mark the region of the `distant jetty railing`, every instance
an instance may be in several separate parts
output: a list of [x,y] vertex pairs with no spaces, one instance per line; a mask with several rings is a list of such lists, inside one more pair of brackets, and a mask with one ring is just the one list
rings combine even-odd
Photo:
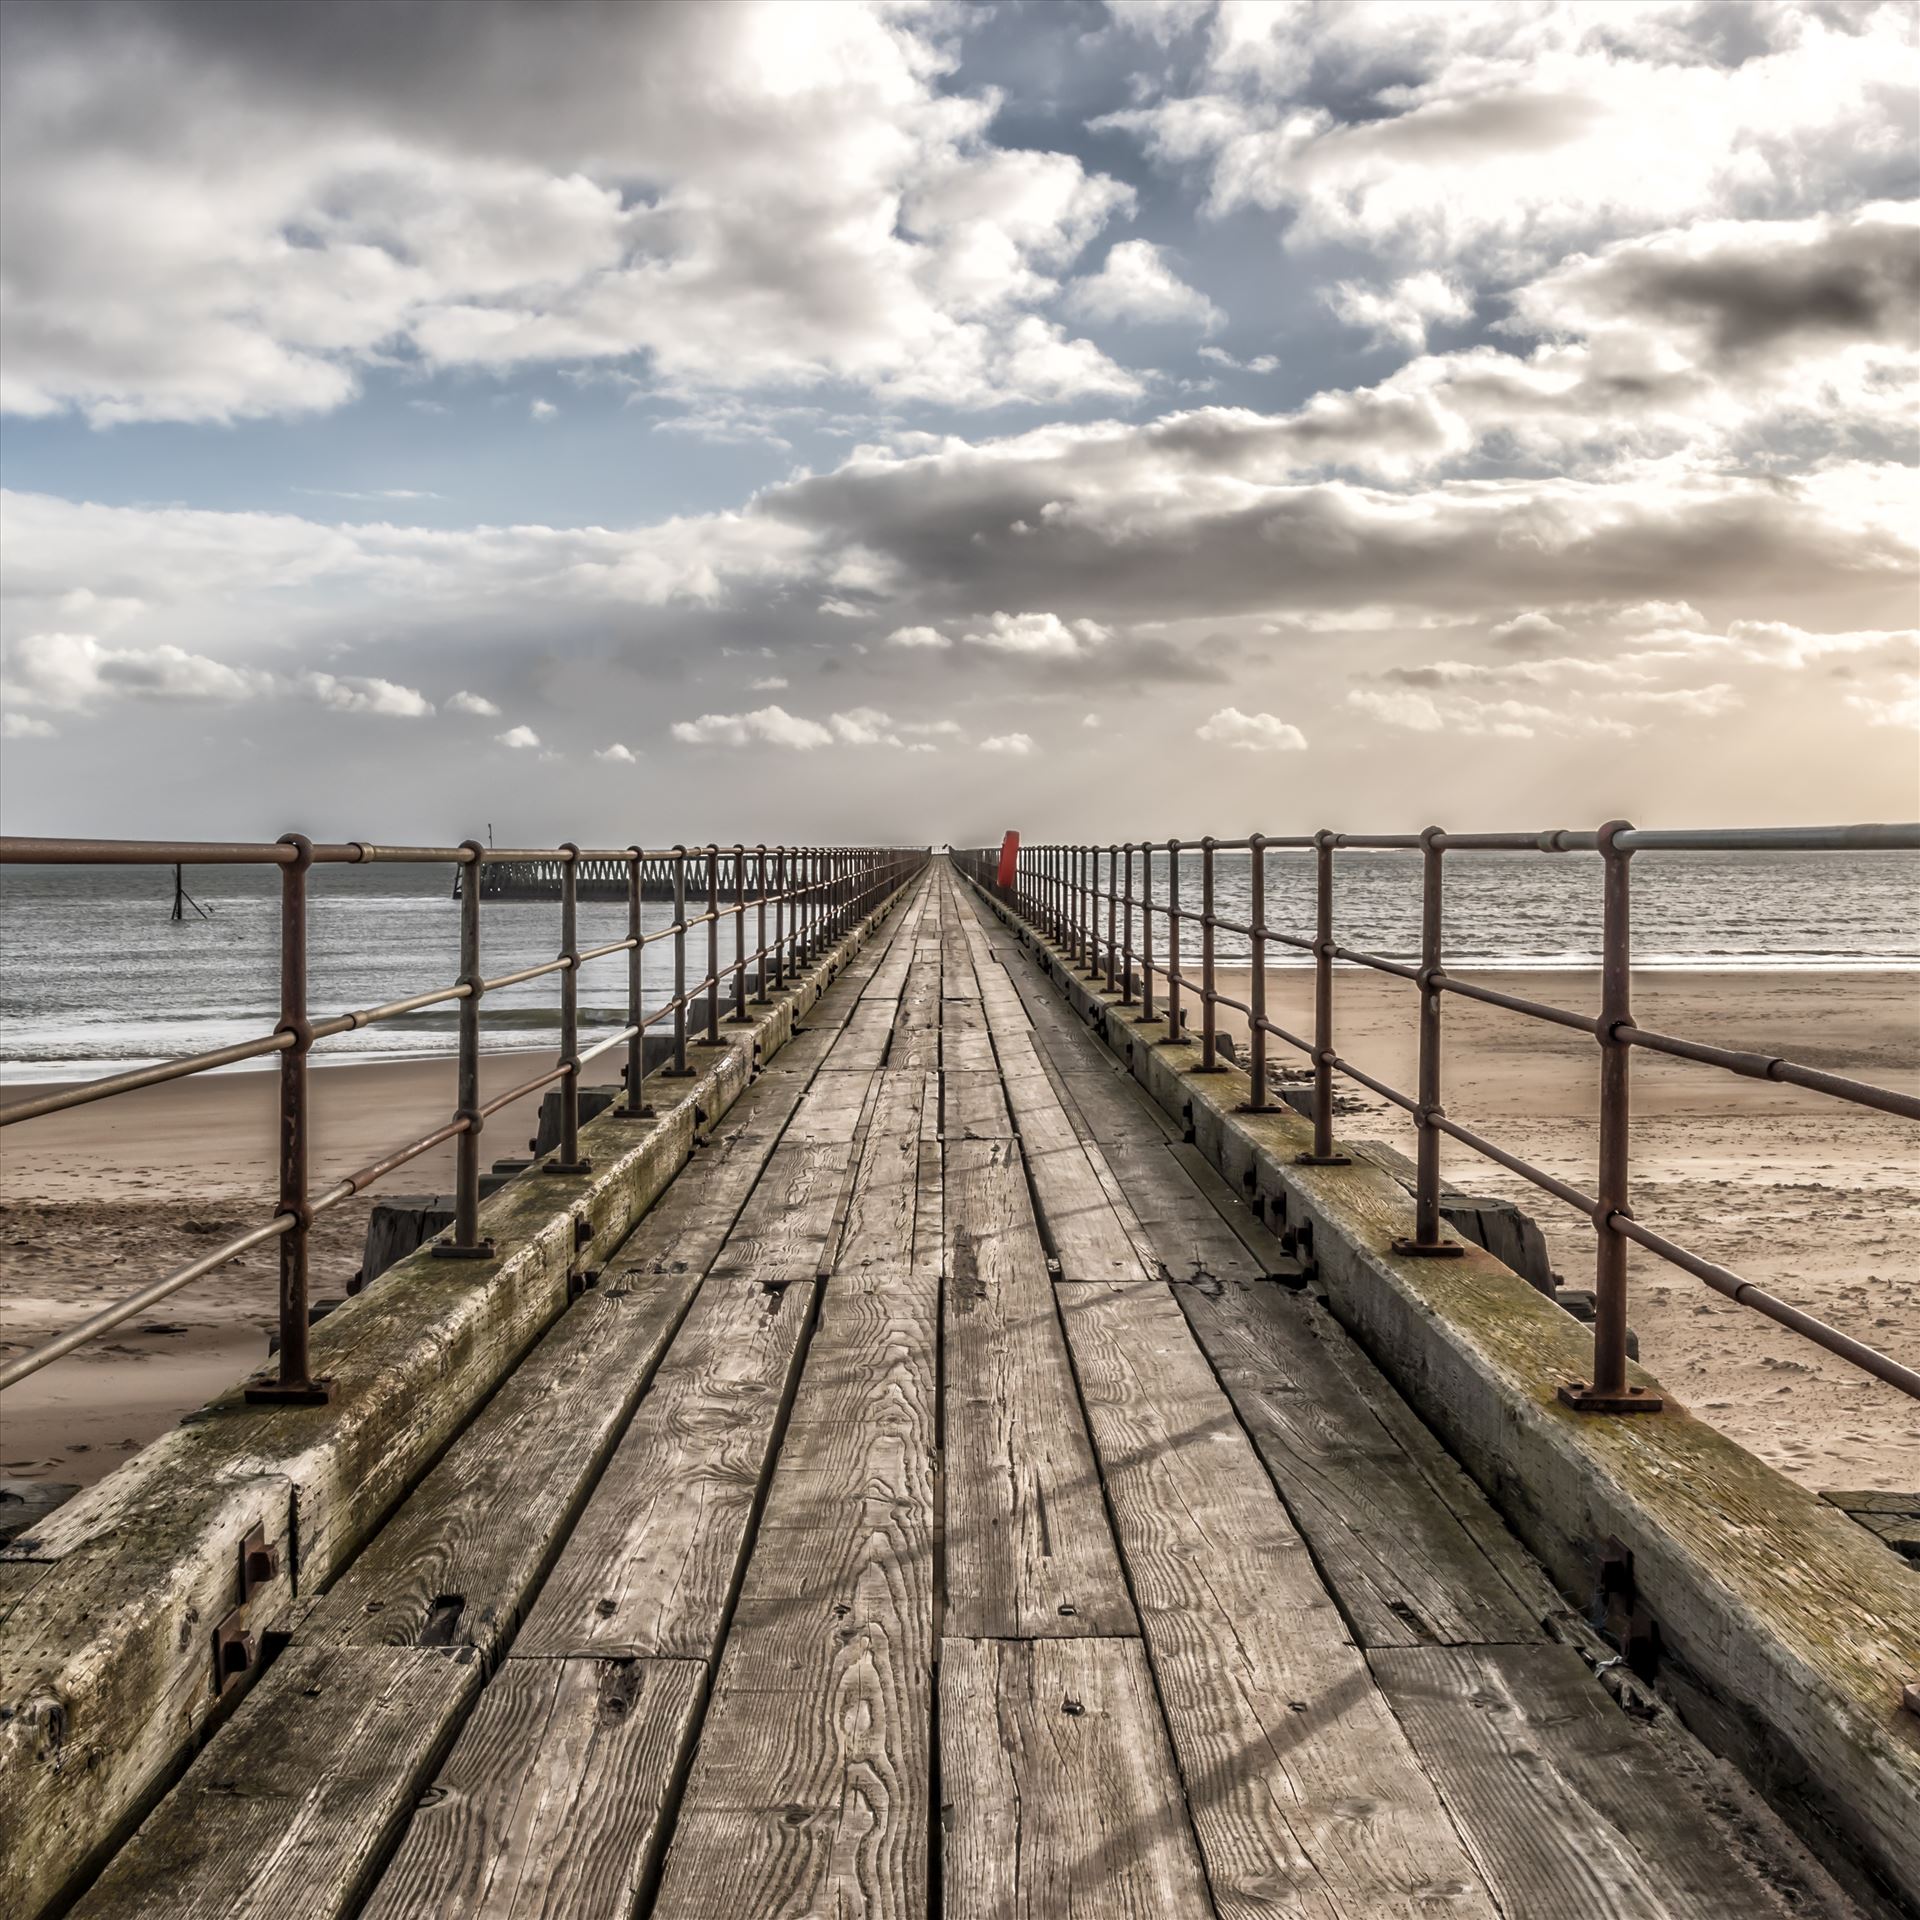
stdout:
[[[749,968],[756,1002],[763,1003],[908,881],[927,859],[924,849],[804,846],[494,849],[471,840],[454,847],[320,844],[293,833],[271,843],[0,838],[0,865],[75,866],[271,865],[281,870],[280,1019],[273,1032],[255,1039],[58,1089],[0,1107],[0,1126],[15,1125],[125,1092],[272,1055],[279,1056],[279,1197],[272,1218],[79,1321],[49,1341],[0,1365],[3,1390],[255,1247],[277,1238],[280,1250],[278,1378],[248,1387],[250,1401],[320,1405],[329,1389],[310,1375],[307,1235],[315,1218],[437,1146],[456,1143],[454,1219],[450,1234],[431,1243],[437,1256],[486,1260],[495,1249],[479,1235],[480,1139],[488,1116],[557,1082],[561,1090],[561,1140],[552,1172],[587,1172],[579,1141],[581,1072],[588,1062],[624,1043],[626,1098],[612,1110],[624,1118],[651,1119],[644,1086],[645,1034],[655,1024],[672,1019],[672,1074],[685,1075],[690,1010],[703,1008],[704,1044],[721,1045],[721,986],[732,975],[732,1022],[747,1023]],[[314,864],[377,863],[450,864],[482,884],[460,886],[460,979],[402,1000],[313,1020],[308,1006],[307,874]],[[459,1002],[456,1109],[448,1122],[312,1194],[309,1180],[308,1059],[317,1042],[450,1002]],[[554,1066],[489,1100],[480,1097],[481,1005],[486,993],[550,974],[560,976],[560,1054]],[[487,898],[544,896],[504,893],[487,883],[494,868],[551,876],[560,906],[560,951],[553,960],[488,979],[481,973],[481,911]],[[579,1045],[578,974],[585,963],[619,954],[628,956],[626,1025],[583,1050]],[[576,924],[582,877],[617,873],[629,911],[625,937],[581,951]],[[673,943],[673,996],[650,1010],[642,1006],[642,950],[669,938]],[[640,913],[648,881],[664,875],[674,907],[672,923],[647,934]],[[704,925],[706,971],[697,982],[687,979],[687,936]],[[721,965],[719,925],[734,922],[734,956]]]
[[[577,900],[587,902],[624,900],[631,884],[630,861],[613,855],[583,855],[576,865],[558,856],[512,854],[485,862],[479,872],[479,889],[484,900],[560,901],[571,877]],[[640,879],[642,899],[656,902],[674,899],[677,874],[676,859],[670,852],[642,857]],[[758,848],[720,847],[717,854],[720,897],[731,898],[741,881],[741,867],[745,869],[745,885],[754,886]],[[458,899],[466,881],[467,868],[456,868],[453,892]]]
[[[1306,1055],[1313,1067],[1312,1146],[1297,1157],[1307,1165],[1342,1165],[1332,1131],[1333,1078],[1337,1072],[1410,1115],[1417,1141],[1414,1232],[1392,1243],[1397,1254],[1446,1258],[1465,1249],[1440,1231],[1440,1141],[1455,1139],[1589,1217],[1597,1233],[1592,1379],[1563,1384],[1560,1399],[1582,1412],[1625,1413],[1659,1409],[1659,1396],[1627,1382],[1627,1249],[1630,1241],[1914,1398],[1920,1398],[1920,1372],[1806,1313],[1639,1222],[1630,1209],[1630,1059],[1637,1047],[1920,1121],[1920,1097],[1756,1052],[1724,1048],[1643,1029],[1633,1019],[1630,860],[1635,853],[1920,851],[1920,824],[1725,830],[1642,830],[1617,820],[1594,831],[1373,835],[1322,830],[1311,835],[1020,846],[1008,886],[1000,884],[1000,849],[955,851],[960,871],[1051,937],[1067,957],[1150,1023],[1164,1019],[1169,1042],[1189,1040],[1180,995],[1196,993],[1201,1008],[1200,1072],[1220,1071],[1217,1008],[1227,1006],[1247,1016],[1251,1111],[1268,1110],[1267,1044],[1270,1036]],[[1601,1008],[1591,1017],[1449,975],[1444,960],[1444,857],[1452,851],[1595,853],[1602,862]],[[1449,1117],[1442,1102],[1441,1001],[1449,993],[1590,1035],[1599,1048],[1598,1192],[1586,1194]],[[1348,948],[1334,938],[1335,854],[1344,849],[1417,851],[1423,858],[1421,951],[1417,965]],[[1412,983],[1419,991],[1417,1092],[1408,1094],[1365,1072],[1335,1050],[1333,979],[1336,962],[1366,968]],[[1315,860],[1315,926],[1311,935],[1271,928],[1267,921],[1264,856],[1277,851],[1312,852]],[[1314,1033],[1301,1037],[1266,1017],[1267,954],[1275,946],[1309,954],[1314,966]],[[1250,922],[1233,922],[1214,910],[1215,859],[1226,851],[1250,856]],[[1215,935],[1224,930],[1250,943],[1248,999],[1234,999],[1216,986]],[[1181,902],[1181,854],[1200,854],[1199,908]],[[1183,970],[1183,927],[1199,929],[1200,977]],[[1153,855],[1167,856],[1168,898],[1153,898]],[[1164,933],[1164,959],[1155,958],[1155,923]],[[1163,1010],[1156,1011],[1155,980],[1165,982]]]

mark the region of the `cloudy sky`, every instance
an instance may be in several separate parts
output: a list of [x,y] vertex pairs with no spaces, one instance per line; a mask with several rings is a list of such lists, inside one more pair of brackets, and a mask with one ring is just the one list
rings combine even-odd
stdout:
[[1920,803],[1920,640],[1916,628],[1916,12],[1905,3],[1196,3],[597,5],[594,0],[10,1],[0,11],[0,623],[5,816],[12,831],[459,837],[491,820],[501,840],[1164,834],[1312,828],[1911,817]]

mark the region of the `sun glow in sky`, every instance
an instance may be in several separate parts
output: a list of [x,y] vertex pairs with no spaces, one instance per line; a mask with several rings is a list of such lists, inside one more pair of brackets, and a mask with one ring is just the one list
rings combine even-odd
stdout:
[[986,838],[1007,825],[1111,837],[1260,828],[1910,817],[1920,804],[1914,381],[1920,321],[1915,19],[1909,5],[1429,0],[924,6],[482,0],[10,0],[0,11],[0,730],[10,830],[459,838],[491,819],[509,839]]

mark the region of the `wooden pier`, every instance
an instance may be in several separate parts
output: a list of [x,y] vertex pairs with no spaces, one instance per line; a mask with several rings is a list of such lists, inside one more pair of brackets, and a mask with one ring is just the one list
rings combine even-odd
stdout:
[[77,1916],[599,1916],[747,1920],[752,1916],[1290,1920],[1729,1920],[1847,1913],[1663,1714],[1628,1714],[1596,1640],[1450,1457],[1302,1283],[1302,1269],[1075,1016],[1024,946],[937,862],[723,1118],[580,1299],[564,1312],[328,1590],[300,1600],[287,1645],[73,1909]]

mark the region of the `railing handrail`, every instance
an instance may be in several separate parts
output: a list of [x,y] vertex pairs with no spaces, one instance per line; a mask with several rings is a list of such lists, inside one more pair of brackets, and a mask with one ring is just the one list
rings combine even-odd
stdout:
[[[550,1171],[587,1172],[579,1147],[580,1071],[589,1060],[626,1043],[624,1118],[652,1119],[643,1089],[647,1029],[672,1018],[672,1074],[687,1075],[688,1011],[704,993],[708,1044],[719,1046],[719,989],[726,973],[734,978],[735,1020],[746,1023],[748,968],[759,1004],[904,886],[926,861],[926,849],[786,845],[493,849],[471,840],[455,848],[312,842],[292,834],[272,843],[0,837],[0,865],[267,865],[281,873],[281,1021],[269,1035],[68,1086],[0,1108],[0,1128],[255,1058],[278,1056],[280,1192],[274,1216],[0,1365],[0,1391],[271,1238],[280,1248],[279,1368],[276,1380],[248,1387],[251,1400],[311,1405],[327,1399],[327,1383],[310,1377],[307,1241],[313,1219],[438,1145],[455,1142],[455,1219],[449,1236],[431,1243],[435,1255],[481,1260],[494,1254],[478,1229],[480,1138],[488,1115],[551,1084],[561,1085],[561,1145]],[[307,876],[313,865],[394,862],[470,866],[532,860],[556,862],[561,878],[561,950],[554,959],[488,979],[480,971],[481,886],[461,888],[461,978],[417,995],[313,1021],[307,1005]],[[458,1105],[449,1122],[311,1195],[308,1186],[307,1065],[314,1043],[448,1001],[459,1002]],[[560,981],[560,1053],[556,1065],[488,1101],[480,1099],[481,1003],[487,992],[551,974]],[[582,951],[577,940],[578,877],[587,862],[625,869],[629,910],[626,937]],[[583,1051],[579,1045],[578,974],[585,963],[623,953],[629,957],[626,1023]],[[649,934],[642,927],[642,868],[663,861],[674,875],[674,919]],[[643,1006],[641,955],[646,945],[674,940],[674,995],[649,1011]],[[708,974],[689,987],[685,967],[686,934],[703,924],[708,928]],[[688,915],[686,878],[689,862],[706,876],[707,911]],[[718,959],[718,923],[733,919],[736,951],[723,970]],[[715,895],[722,856],[733,865],[733,898],[722,905]],[[757,946],[746,947],[747,907],[756,909]]]
[[[1248,1015],[1251,1111],[1271,1108],[1265,1058],[1270,1035],[1307,1055],[1314,1069],[1312,1147],[1298,1156],[1306,1164],[1345,1164],[1331,1133],[1334,1075],[1356,1081],[1411,1116],[1416,1130],[1415,1231],[1393,1242],[1399,1255],[1443,1258],[1463,1250],[1440,1231],[1440,1141],[1451,1137],[1589,1217],[1597,1232],[1593,1379],[1563,1386],[1562,1400],[1584,1412],[1625,1413],[1658,1408],[1659,1397],[1626,1381],[1627,1244],[1631,1241],[1914,1398],[1920,1398],[1920,1372],[1806,1313],[1634,1220],[1629,1207],[1629,1062],[1637,1047],[1920,1121],[1920,1096],[1747,1049],[1723,1048],[1642,1028],[1633,1019],[1630,863],[1633,853],[1920,851],[1920,823],[1717,829],[1641,829],[1617,820],[1597,829],[1467,833],[1367,834],[1324,829],[1304,835],[1019,845],[1012,888],[999,887],[990,849],[956,850],[955,861],[976,887],[1005,899],[1093,976],[1101,976],[1100,911],[1103,865],[1107,915],[1103,984],[1134,1005],[1137,963],[1142,1023],[1165,1019],[1168,1042],[1188,1040],[1180,992],[1197,992],[1202,1011],[1200,1072],[1219,1071],[1216,1011],[1224,1003]],[[1592,1017],[1452,976],[1444,965],[1444,865],[1448,852],[1594,852],[1604,874],[1600,1014]],[[1441,1100],[1441,1006],[1449,993],[1591,1035],[1601,1052],[1598,1191],[1588,1195],[1448,1117]],[[1344,850],[1419,852],[1422,858],[1422,950],[1415,966],[1340,944],[1333,935],[1335,854]],[[1418,1091],[1411,1095],[1359,1069],[1334,1049],[1332,983],[1336,961],[1408,981],[1419,990]],[[1269,852],[1312,853],[1315,867],[1315,928],[1311,939],[1267,926],[1264,860]],[[1270,944],[1309,952],[1314,966],[1314,1034],[1307,1040],[1266,1018],[1265,985]],[[1223,851],[1250,856],[1251,920],[1225,921],[1214,912],[1215,862]],[[1249,938],[1251,987],[1244,1003],[1217,988],[1214,935],[1223,928]],[[1198,911],[1180,901],[1182,855],[1200,858],[1202,898]],[[1182,925],[1200,929],[1201,971],[1197,979],[1181,967]],[[1167,898],[1153,899],[1154,855],[1166,855]],[[1155,917],[1165,925],[1166,958],[1154,959]],[[1155,1013],[1155,978],[1165,982],[1164,1012]],[[1134,892],[1134,854],[1141,855],[1141,893]]]

